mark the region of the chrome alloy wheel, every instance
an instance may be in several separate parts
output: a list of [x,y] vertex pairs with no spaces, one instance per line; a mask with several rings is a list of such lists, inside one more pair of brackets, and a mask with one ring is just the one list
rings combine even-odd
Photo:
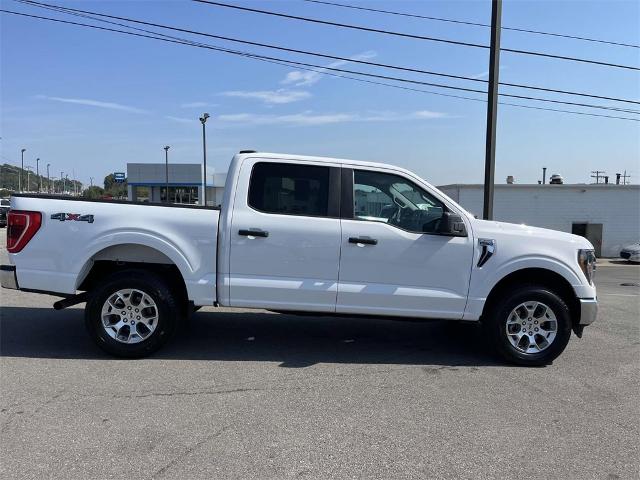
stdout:
[[103,327],[110,337],[122,343],[133,344],[143,341],[149,337],[156,329],[158,320],[158,309],[153,299],[143,291],[136,289],[121,289],[110,295],[103,305],[101,315]]
[[558,329],[558,323],[555,315],[551,308],[544,304],[536,301],[528,301],[520,304],[511,311],[506,322],[506,333],[510,342],[518,351],[529,354],[539,353],[548,348],[553,342],[556,336]]

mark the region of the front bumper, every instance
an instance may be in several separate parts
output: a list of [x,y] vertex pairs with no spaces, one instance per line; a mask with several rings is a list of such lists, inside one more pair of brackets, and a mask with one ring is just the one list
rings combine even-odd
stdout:
[[19,289],[17,280],[16,271],[16,267],[13,265],[0,265],[0,283],[2,288],[15,289]]
[[580,325],[588,325],[592,323],[596,320],[597,316],[598,307],[597,298],[592,298],[590,299],[579,299],[580,303],[580,308],[581,312],[580,319]]

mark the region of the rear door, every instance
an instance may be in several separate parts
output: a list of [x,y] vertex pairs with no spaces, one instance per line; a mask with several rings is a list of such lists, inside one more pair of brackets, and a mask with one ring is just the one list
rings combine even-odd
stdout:
[[462,318],[467,298],[473,251],[472,237],[443,236],[437,233],[439,219],[449,207],[414,181],[401,174],[383,170],[345,169],[343,171],[342,245],[338,294],[336,311],[343,313],[368,313],[382,315],[439,318]]
[[329,312],[335,312],[341,235],[339,213],[340,170],[338,165],[308,163],[255,158],[248,158],[241,167],[233,212],[230,248],[230,304],[234,306]]

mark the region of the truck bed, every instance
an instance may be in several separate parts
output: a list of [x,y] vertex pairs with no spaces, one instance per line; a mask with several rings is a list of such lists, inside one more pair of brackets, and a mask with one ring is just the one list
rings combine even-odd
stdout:
[[91,200],[50,195],[16,194],[11,199],[11,209],[42,212],[41,227],[21,252],[10,256],[16,267],[19,288],[67,294],[74,294],[96,261],[105,260],[129,262],[174,264],[183,276],[189,299],[197,305],[212,305],[216,299],[216,260],[219,208],[190,205],[144,203],[116,200]]

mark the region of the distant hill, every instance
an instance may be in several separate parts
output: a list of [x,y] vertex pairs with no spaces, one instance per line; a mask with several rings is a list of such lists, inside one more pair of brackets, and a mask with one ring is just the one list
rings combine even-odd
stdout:
[[41,192],[48,192],[50,187],[54,192],[62,192],[63,183],[66,191],[74,191],[74,185],[78,192],[82,191],[83,185],[79,180],[74,182],[70,179],[66,181],[62,181],[58,179],[52,181],[49,187],[46,175],[37,175],[33,172],[29,174],[28,170],[23,170],[19,167],[5,163],[0,166],[0,189],[7,190],[13,192],[17,192],[19,188],[19,175],[22,170],[22,183],[23,191],[37,192],[41,185]]

